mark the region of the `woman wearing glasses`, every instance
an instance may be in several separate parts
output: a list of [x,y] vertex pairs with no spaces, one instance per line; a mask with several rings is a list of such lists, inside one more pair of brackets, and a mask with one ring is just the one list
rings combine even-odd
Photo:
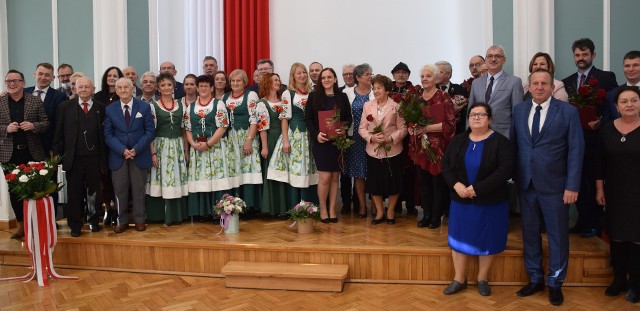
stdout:
[[507,138],[491,129],[492,113],[490,106],[484,103],[475,103],[469,108],[469,127],[467,131],[456,136],[446,150],[442,162],[442,173],[450,191],[451,200],[448,233],[448,241],[452,251],[455,273],[454,281],[444,290],[444,295],[451,295],[467,287],[466,269],[469,256],[479,256],[478,281],[478,289],[481,295],[488,297],[491,293],[487,277],[494,255],[505,250],[507,240],[509,207],[508,202],[509,190],[507,182],[511,177],[515,158],[513,147]]

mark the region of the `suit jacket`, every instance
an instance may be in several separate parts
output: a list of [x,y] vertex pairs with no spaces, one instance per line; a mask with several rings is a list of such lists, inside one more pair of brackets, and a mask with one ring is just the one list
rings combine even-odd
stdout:
[[[522,102],[523,95],[522,82],[520,78],[511,75],[503,71],[499,78],[494,81],[494,90],[488,103],[492,110],[492,129],[509,138],[509,133],[512,122],[512,111],[518,104]],[[485,102],[485,95],[488,81],[487,77],[481,77],[473,80],[472,86],[470,94],[468,108],[478,102]]]
[[[34,127],[33,131],[27,131],[26,136],[30,153],[33,158],[37,161],[41,161],[45,159],[45,154],[41,139],[38,134],[45,132],[50,126],[42,101],[37,97],[25,92],[24,95],[24,120],[33,123]],[[5,163],[9,161],[13,152],[13,133],[6,133],[7,126],[11,123],[9,107],[9,94],[5,94],[4,96],[0,96],[0,162]]]
[[[45,96],[44,103],[44,108],[50,124],[48,130],[41,134],[42,143],[46,153],[52,151],[52,146],[57,117],[56,115],[59,104],[67,100],[66,94],[54,89],[51,87],[49,87]],[[34,86],[23,89],[25,93],[31,94],[35,91],[35,86]]]
[[[460,95],[466,97],[468,96],[467,91],[460,85],[452,83],[450,83],[449,87],[448,87],[446,92],[448,93],[451,98],[452,98],[456,95]],[[436,87],[440,88],[440,84]]]
[[104,128],[105,142],[109,148],[108,163],[109,170],[117,170],[123,164],[124,158],[123,154],[127,146],[128,141],[133,149],[137,152],[133,160],[136,166],[141,169],[146,169],[151,167],[151,163],[150,144],[155,137],[155,128],[151,111],[150,105],[140,100],[133,98],[132,101],[130,126],[126,125],[120,100],[108,105],[105,109],[105,115]]
[[[75,160],[75,149],[77,140],[78,126],[78,109],[79,101],[77,98],[61,103],[58,109],[58,118],[54,135],[53,149],[55,154],[60,155],[64,155],[62,164],[65,171],[71,171]],[[103,103],[94,100],[91,109],[92,110],[96,109],[98,120],[98,150],[100,155],[99,162],[101,173],[106,174],[106,164],[104,136],[104,132],[103,125],[105,117],[105,109]]]
[[[618,85],[616,80],[615,73],[607,71],[603,71],[593,66],[588,75],[585,81],[589,81],[589,78],[593,77],[598,80],[597,88],[604,88],[607,92],[617,87]],[[562,81],[569,96],[570,97],[577,92],[578,74],[576,72],[571,75],[561,80]]]
[[531,181],[539,193],[559,193],[565,190],[579,191],[584,150],[584,144],[583,133],[577,108],[567,103],[551,97],[549,109],[536,141],[532,141],[528,121],[530,111],[533,106],[531,99],[516,106],[513,113],[514,121],[511,130],[510,138],[516,148],[517,162],[514,176],[516,183],[521,190],[526,190]]
[[[378,118],[377,102],[374,98],[364,104],[362,115],[358,132],[362,138],[366,141],[366,151],[369,156],[376,158],[382,158],[394,156],[400,154],[403,148],[403,139],[407,133],[407,129],[404,121],[398,112],[398,104],[389,97],[386,104],[382,115]],[[385,153],[384,148],[379,148],[379,144],[370,142],[374,132],[374,127],[381,125],[383,136],[392,138],[392,142],[385,144],[392,148]],[[374,122],[369,122],[366,117],[370,115],[374,118]],[[378,148],[377,153],[375,149]]]

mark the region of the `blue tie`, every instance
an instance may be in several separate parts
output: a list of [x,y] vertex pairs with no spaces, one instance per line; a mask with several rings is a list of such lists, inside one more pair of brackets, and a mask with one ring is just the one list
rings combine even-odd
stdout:
[[537,140],[539,134],[540,128],[540,110],[542,109],[541,105],[536,105],[535,110],[536,108],[536,110],[533,117],[531,133],[533,143]]
[[488,104],[491,97],[494,80],[494,78],[495,77],[491,76],[489,85],[488,86],[486,90],[485,97],[485,103],[487,103]]

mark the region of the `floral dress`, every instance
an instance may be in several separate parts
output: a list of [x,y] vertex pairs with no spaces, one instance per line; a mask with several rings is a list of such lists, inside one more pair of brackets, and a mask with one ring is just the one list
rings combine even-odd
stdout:
[[[261,202],[262,186],[257,186],[263,184],[261,162],[259,132],[269,129],[269,114],[265,105],[259,99],[255,92],[247,90],[242,96],[235,98],[228,93],[224,95],[222,100],[228,108],[232,127],[229,133],[229,139],[234,144],[233,147],[237,157],[240,170],[240,186],[238,190],[238,194],[245,202],[248,208],[255,211],[260,211],[259,203]],[[258,130],[252,142],[252,153],[246,157],[243,153],[243,147],[249,132],[249,127],[253,124],[257,124]]]
[[[189,209],[189,216],[211,214],[215,199],[221,197],[224,192],[239,186],[240,178],[240,170],[237,152],[227,130],[221,140],[203,153],[193,149],[190,153],[190,161],[188,169]],[[223,102],[213,98],[209,103],[203,106],[196,101],[189,106],[189,112],[184,119],[186,131],[191,131],[194,141],[208,139],[215,133],[218,128],[229,128],[228,112]]]
[[283,109],[279,116],[280,119],[288,119],[289,123],[288,135],[291,151],[289,154],[282,152],[282,136],[280,136],[277,142],[268,168],[267,179],[274,180],[290,184],[290,186],[287,191],[287,205],[290,209],[302,200],[317,203],[317,186],[319,178],[313,156],[311,150],[311,144],[307,130],[304,117],[304,113],[308,97],[308,95],[297,94],[293,91],[285,91],[282,96],[282,103]]
[[147,219],[154,221],[164,220],[166,224],[180,223],[186,215],[186,201],[182,199],[188,195],[187,172],[182,134],[183,125],[183,106],[181,100],[173,101],[173,108],[169,110],[155,102],[150,105],[156,129],[156,138],[152,141],[159,163],[158,169],[152,165],[146,187],[147,198],[145,202],[147,214]]
[[346,172],[349,177],[364,178],[367,176],[366,142],[359,134],[357,130],[359,127],[364,105],[370,98],[369,93],[362,95],[358,93],[354,90],[355,97],[351,105],[351,110],[354,124],[353,125],[353,134],[354,144],[346,150]]

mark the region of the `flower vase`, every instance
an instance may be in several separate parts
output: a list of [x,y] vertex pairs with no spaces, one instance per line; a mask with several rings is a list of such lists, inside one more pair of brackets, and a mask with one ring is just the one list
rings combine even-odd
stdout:
[[227,219],[228,223],[225,229],[225,234],[232,234],[239,233],[239,216],[237,213],[236,215],[232,215]]
[[297,221],[297,227],[298,233],[302,234],[311,233],[314,231],[315,220],[307,218],[303,219],[301,219]]

